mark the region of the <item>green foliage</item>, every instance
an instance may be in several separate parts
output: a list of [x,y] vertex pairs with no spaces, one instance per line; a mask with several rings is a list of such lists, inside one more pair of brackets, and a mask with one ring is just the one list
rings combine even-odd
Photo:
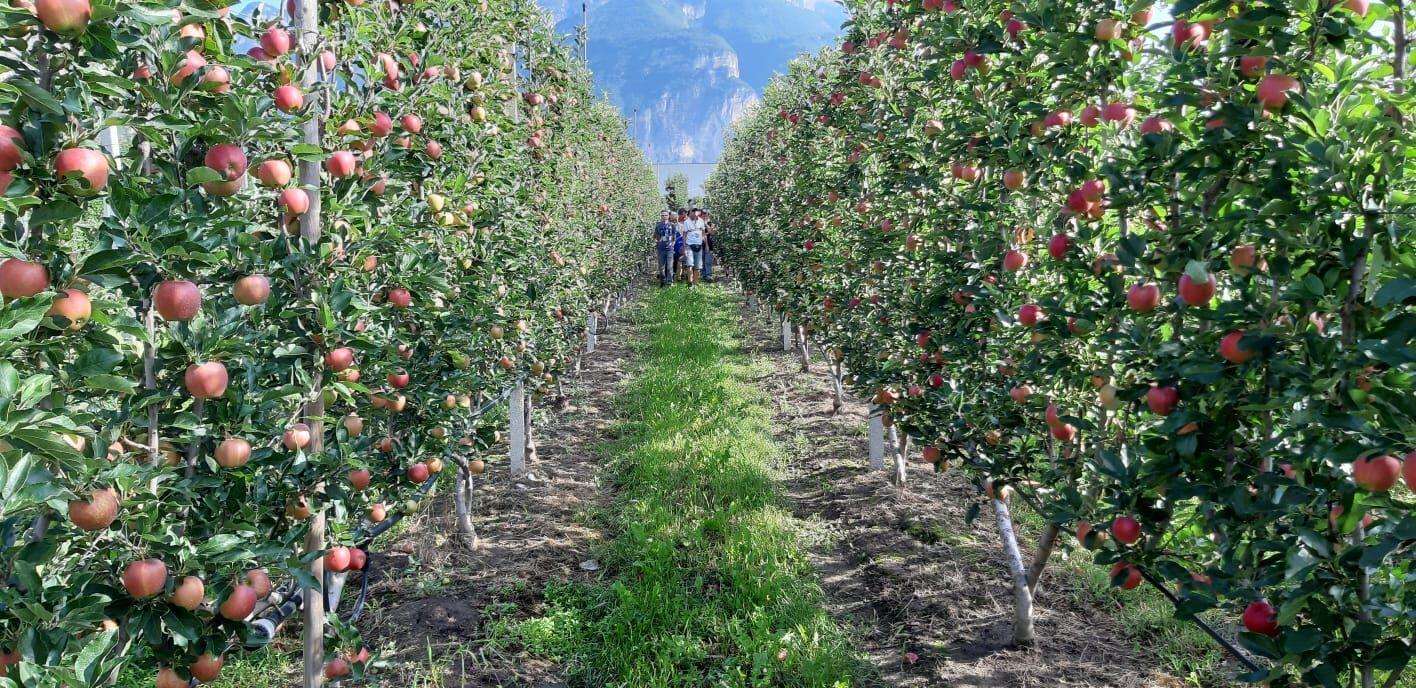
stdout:
[[682,173],[676,173],[668,178],[665,185],[665,199],[667,207],[672,210],[689,207],[688,177]]
[[[327,546],[356,544],[376,502],[395,512],[419,489],[406,475],[414,464],[458,466],[495,442],[495,428],[470,412],[521,380],[538,395],[574,363],[590,305],[624,287],[638,270],[645,224],[662,202],[654,176],[613,108],[593,98],[589,74],[532,3],[521,0],[319,3],[313,43],[265,60],[236,50],[282,22],[195,1],[98,4],[84,29],[56,33],[18,7],[0,17],[5,124],[20,132],[13,168],[2,177],[0,254],[45,266],[38,294],[11,294],[0,307],[0,655],[1,687],[99,686],[125,669],[151,680],[160,665],[185,677],[194,657],[222,652],[251,633],[244,620],[220,617],[213,609],[245,583],[246,570],[267,569],[278,585],[293,578],[314,585],[308,568],[323,553],[302,548],[311,519],[302,506],[329,519]],[[286,217],[255,171],[272,160],[311,166],[286,188],[318,201],[304,221]],[[189,280],[203,295],[195,318],[167,320],[154,314],[153,293],[167,280]],[[126,144],[97,158],[110,174],[100,189],[74,173],[59,178],[56,162],[94,151],[110,126]],[[162,592],[134,600],[120,583],[124,568],[145,557],[163,560],[169,573]],[[117,519],[91,533],[77,528],[74,505],[109,487],[116,491]],[[208,399],[194,399],[184,376],[190,365],[214,362],[224,366],[230,381]],[[167,601],[177,582],[188,575],[204,579],[207,604],[189,612]],[[66,288],[88,296],[92,318],[73,322],[51,309]],[[265,276],[272,292],[262,304],[238,303],[232,284],[247,276]],[[242,151],[250,170],[206,167],[208,152],[226,143]],[[293,80],[304,93],[305,105],[286,114],[273,107],[273,91]],[[339,623],[328,658],[354,656],[361,646],[355,629]],[[218,464],[215,449],[228,438],[250,442],[250,461]],[[314,442],[302,448],[281,441],[297,421],[313,425]],[[324,358],[336,346],[353,349],[354,367],[336,372]],[[357,491],[346,476],[353,469],[371,470],[372,486]],[[343,418],[364,414],[363,433],[348,432]],[[334,158],[350,155],[353,173],[339,177]],[[372,663],[356,661],[351,678],[361,680]]]
[[[1264,666],[1244,679],[1336,686],[1370,672],[1378,683],[1413,657],[1413,501],[1407,488],[1364,489],[1352,477],[1360,458],[1408,453],[1416,439],[1409,291],[1413,244],[1408,206],[1416,179],[1408,124],[1414,111],[1399,77],[1391,20],[1400,5],[1368,3],[1193,1],[1167,7],[1183,20],[1148,31],[1143,2],[1102,3],[982,0],[952,12],[930,11],[919,2],[857,2],[843,46],[801,59],[768,90],[765,104],[739,124],[707,191],[716,217],[732,229],[721,249],[753,290],[843,356],[853,390],[882,402],[896,425],[978,480],[1011,485],[1038,501],[1047,520],[1070,527],[1087,521],[1103,533],[1118,516],[1136,517],[1145,536],[1132,546],[1102,541],[1096,564],[1136,563],[1181,591],[1179,616],[1212,611],[1234,615],[1259,598],[1277,609],[1277,634],[1242,633],[1241,642]],[[1129,291],[1153,284],[1162,296],[1153,310],[1128,306]],[[1180,399],[1173,409],[1146,401],[1152,387],[1174,387]],[[1178,299],[1182,279],[1204,284],[1210,275],[1216,292]],[[1286,103],[1258,101],[1284,78],[1293,77]],[[1267,64],[1243,72],[1241,56],[1266,55]]]

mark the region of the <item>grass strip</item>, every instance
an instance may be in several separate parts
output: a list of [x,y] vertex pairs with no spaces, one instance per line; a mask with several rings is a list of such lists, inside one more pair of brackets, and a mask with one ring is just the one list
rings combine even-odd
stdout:
[[601,449],[611,459],[606,474],[619,495],[606,520],[614,538],[600,555],[612,578],[600,587],[551,586],[546,615],[507,629],[529,648],[560,659],[573,685],[654,687],[701,686],[818,686],[834,688],[854,685],[862,673],[847,638],[824,609],[823,595],[798,538],[802,525],[781,508],[777,480],[783,456],[770,437],[768,398],[751,383],[756,367],[744,351],[735,297],[715,287],[678,288],[656,291],[638,317],[647,336],[619,405],[618,439]]

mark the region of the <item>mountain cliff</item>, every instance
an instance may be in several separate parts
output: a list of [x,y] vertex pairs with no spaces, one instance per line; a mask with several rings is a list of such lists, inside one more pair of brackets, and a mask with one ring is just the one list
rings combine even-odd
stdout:
[[[715,162],[721,152],[723,136],[732,122],[757,99],[772,74],[783,69],[793,56],[833,41],[846,15],[842,7],[829,0],[589,0],[589,59],[598,84],[632,121],[632,132],[655,163]],[[581,20],[580,0],[538,0],[555,17],[561,30],[572,34]]]

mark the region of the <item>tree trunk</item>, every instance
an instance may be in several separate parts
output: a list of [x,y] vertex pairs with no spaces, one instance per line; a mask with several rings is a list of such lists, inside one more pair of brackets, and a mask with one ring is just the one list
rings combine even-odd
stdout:
[[844,405],[843,371],[841,363],[837,362],[829,365],[828,370],[828,374],[831,380],[833,387],[832,414],[834,415],[840,412]]
[[1048,523],[1044,531],[1027,573],[1027,581],[1030,594],[1035,597],[1041,577],[1045,570],[1060,534],[1060,527],[1054,523]]
[[1015,599],[1013,643],[1017,646],[1032,646],[1035,641],[1032,608],[1033,599],[1027,573],[1024,568],[1013,528],[1012,520],[1007,504],[1001,500],[992,500],[997,525],[1003,545],[1006,561],[1010,571]]
[[797,352],[800,362],[800,372],[805,373],[810,373],[810,362],[809,345],[804,326],[797,325],[794,329]]
[[902,489],[906,486],[907,478],[907,462],[909,438],[908,434],[898,432],[896,427],[892,425],[889,430],[891,449],[894,456],[894,468],[892,476],[892,483],[897,487]]
[[472,509],[475,487],[472,475],[464,460],[458,462],[458,474],[457,481],[454,491],[454,497],[458,529],[468,543],[469,550],[475,550],[479,543],[477,534],[472,519]]

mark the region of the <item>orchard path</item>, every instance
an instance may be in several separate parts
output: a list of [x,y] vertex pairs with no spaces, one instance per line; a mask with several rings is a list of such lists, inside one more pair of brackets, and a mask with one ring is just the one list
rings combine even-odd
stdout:
[[1155,630],[1119,616],[1120,599],[1105,589],[1105,574],[1087,581],[1077,572],[1090,564],[1058,561],[1044,582],[1039,602],[1037,649],[1009,649],[1011,602],[992,524],[963,521],[973,489],[955,474],[933,475],[912,465],[910,489],[901,492],[866,467],[866,408],[857,402],[830,416],[830,384],[819,361],[810,375],[799,374],[795,357],[782,353],[763,315],[746,309],[737,290],[715,287],[643,292],[601,339],[577,384],[567,384],[572,408],[539,410],[534,480],[510,480],[496,463],[480,486],[477,523],[484,544],[472,553],[454,543],[450,504],[435,501],[378,559],[383,571],[360,629],[390,658],[396,685],[414,687],[723,686],[951,686],[989,688],[1048,686],[1168,687],[1186,684],[1157,670],[1172,659],[1149,650]]

